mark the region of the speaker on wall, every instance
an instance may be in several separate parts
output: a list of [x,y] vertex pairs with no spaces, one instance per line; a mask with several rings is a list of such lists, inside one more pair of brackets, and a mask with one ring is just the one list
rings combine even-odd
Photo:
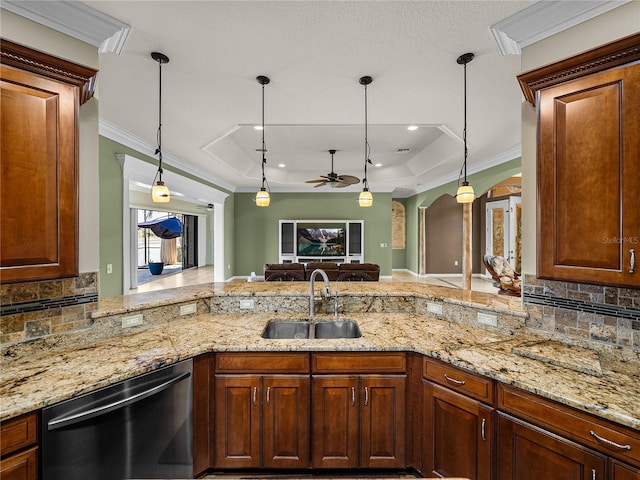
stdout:
[[293,222],[281,222],[281,254],[288,254],[292,255],[295,254],[295,231]]
[[362,223],[358,222],[349,222],[348,225],[348,251],[349,255],[362,255]]

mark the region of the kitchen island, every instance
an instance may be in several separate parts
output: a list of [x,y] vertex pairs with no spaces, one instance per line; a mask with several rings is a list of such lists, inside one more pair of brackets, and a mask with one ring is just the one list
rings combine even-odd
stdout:
[[[370,284],[340,284],[338,318],[355,320],[363,334],[360,338],[336,339],[264,339],[261,335],[268,323],[276,319],[297,321],[308,318],[309,284],[300,282],[212,284],[157,293],[102,300],[94,316],[94,326],[83,331],[41,339],[27,343],[3,346],[0,419],[6,420],[185,359],[240,353],[305,353],[313,358],[322,352],[353,353],[401,352],[414,360],[418,377],[409,375],[408,385],[426,375],[428,362],[450,366],[507,389],[513,388],[634,431],[640,430],[640,352],[633,349],[562,338],[528,329],[518,299],[415,284],[377,283],[373,293]],[[317,298],[317,322],[333,320],[334,298]],[[121,328],[123,317],[144,314],[144,324],[128,329]],[[422,399],[413,386],[409,388],[408,395]],[[196,313],[180,316],[181,307],[189,307],[186,311]],[[489,320],[492,325],[477,323],[481,317]]]

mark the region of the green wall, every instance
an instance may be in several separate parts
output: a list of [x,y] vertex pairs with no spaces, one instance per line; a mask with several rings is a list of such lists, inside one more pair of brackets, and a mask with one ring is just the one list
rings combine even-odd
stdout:
[[[458,184],[456,180],[411,197],[407,198],[406,210],[407,222],[406,268],[418,274],[419,264],[419,209],[428,207],[437,199],[444,194],[455,195]],[[521,157],[517,158],[469,176],[469,183],[473,186],[476,196],[480,196],[497,183],[508,178],[521,171]]]
[[[100,268],[99,295],[103,297],[109,297],[123,294],[123,278],[122,215],[123,207],[122,203],[123,189],[122,169],[115,154],[126,154],[157,166],[157,159],[153,158],[100,135],[99,140],[99,165],[100,187],[99,193],[100,213]],[[233,196],[231,193],[225,203],[225,259],[233,258]],[[195,176],[169,166],[163,165],[164,169],[178,173],[183,176],[228,193],[229,191],[218,186],[202,180]],[[172,199],[167,209],[202,214],[203,212],[187,208],[187,204],[177,199]],[[106,264],[113,264],[113,274],[106,275]],[[233,271],[225,266],[225,277],[230,277]],[[135,202],[135,192],[130,200]]]
[[[234,238],[235,260],[235,275],[244,276],[248,275],[253,271],[258,275],[264,274],[264,263],[278,263],[279,220],[364,220],[365,261],[379,264],[381,268],[381,275],[391,275],[392,262],[391,245],[391,193],[374,193],[374,205],[368,209],[359,207],[357,201],[358,193],[324,192],[326,193],[271,193],[271,205],[266,208],[257,207],[254,201],[255,193],[238,193],[234,195],[235,209],[235,234]],[[380,247],[380,243],[386,243],[387,247]]]

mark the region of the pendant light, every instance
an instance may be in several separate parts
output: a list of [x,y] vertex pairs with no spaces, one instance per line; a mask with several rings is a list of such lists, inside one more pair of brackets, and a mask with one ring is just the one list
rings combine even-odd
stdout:
[[360,207],[371,207],[373,204],[373,198],[372,194],[369,190],[367,175],[367,164],[372,163],[369,157],[370,151],[370,147],[368,143],[367,101],[367,86],[372,83],[372,77],[368,76],[364,76],[359,79],[359,83],[364,86],[365,114],[365,138],[364,161],[365,159],[364,168],[363,189],[359,196],[358,202]]
[[456,195],[456,199],[458,203],[472,203],[475,198],[475,194],[473,188],[467,180],[467,157],[468,155],[467,140],[467,64],[474,59],[474,53],[466,53],[458,57],[457,63],[464,66],[464,128],[463,132],[464,150],[464,164],[463,162],[464,179],[461,185],[459,185]]
[[166,203],[170,201],[170,192],[168,188],[162,180],[162,175],[163,171],[162,166],[161,136],[162,120],[162,65],[169,62],[169,58],[165,55],[154,51],[151,56],[159,65],[159,104],[158,113],[157,148],[155,152],[158,156],[158,170],[155,176],[151,192],[153,202],[160,203]]
[[262,129],[261,127],[262,135],[262,145],[261,149],[262,155],[262,182],[260,190],[257,193],[255,199],[256,205],[260,207],[268,207],[270,204],[270,194],[268,190],[265,186],[266,180],[265,172],[266,156],[265,158],[266,150],[266,146],[264,138],[264,86],[271,81],[268,77],[260,75],[261,76],[256,77],[257,82],[262,85]]

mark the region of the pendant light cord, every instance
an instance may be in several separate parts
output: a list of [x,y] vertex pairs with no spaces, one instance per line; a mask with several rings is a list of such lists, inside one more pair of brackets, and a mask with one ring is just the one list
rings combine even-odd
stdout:
[[464,151],[464,182],[467,183],[467,158],[468,154],[467,141],[467,62],[464,65],[464,127],[463,131]]
[[[157,148],[154,154],[158,155],[159,162],[158,165],[158,170],[156,174],[156,178],[162,183],[162,175],[163,171],[162,166],[161,133],[162,123],[162,65],[163,61],[158,59],[159,69],[159,90],[158,99],[159,97],[158,106],[158,118],[157,141]],[[154,179],[154,185],[155,183],[155,177]]]
[[266,156],[265,158],[266,149],[266,145],[264,137],[264,133],[265,127],[264,129],[265,122],[264,118],[265,106],[265,95],[264,91],[265,85],[263,82],[262,87],[262,188],[264,188],[266,180],[265,172]]
[[364,188],[368,188],[367,169],[367,164],[369,161],[370,147],[368,143],[368,120],[367,84],[364,85],[365,115],[365,153],[364,151],[365,156],[364,175],[363,182]]

